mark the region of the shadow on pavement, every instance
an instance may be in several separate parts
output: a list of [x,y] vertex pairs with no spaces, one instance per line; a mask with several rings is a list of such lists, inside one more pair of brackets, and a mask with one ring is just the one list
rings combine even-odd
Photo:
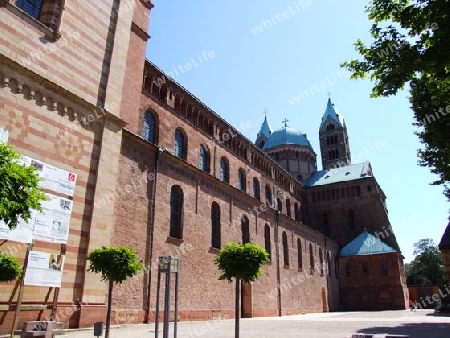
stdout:
[[401,325],[394,327],[377,326],[369,327],[359,330],[354,333],[367,333],[372,334],[381,333],[385,333],[401,335],[408,335],[412,338],[448,338],[449,336],[450,324],[444,323],[406,323]]

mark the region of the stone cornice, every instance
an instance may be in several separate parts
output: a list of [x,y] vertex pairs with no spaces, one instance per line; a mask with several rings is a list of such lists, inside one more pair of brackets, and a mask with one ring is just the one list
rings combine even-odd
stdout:
[[[0,53],[0,65],[3,65],[19,74],[25,78],[40,85],[45,89],[61,96],[67,100],[74,103],[88,111],[100,111],[103,118],[117,125],[121,128],[123,128],[128,124],[121,117],[101,107],[99,107],[87,101],[78,95],[66,89],[44,77],[21,65],[15,61]],[[27,84],[18,83],[20,87],[26,86]]]

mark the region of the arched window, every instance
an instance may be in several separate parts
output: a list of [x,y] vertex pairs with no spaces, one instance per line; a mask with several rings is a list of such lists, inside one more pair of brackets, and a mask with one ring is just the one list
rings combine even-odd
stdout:
[[220,177],[221,181],[228,183],[229,183],[229,174],[228,161],[223,157],[222,156],[220,163]]
[[255,178],[253,178],[253,194],[254,198],[258,199],[259,201],[260,197],[260,185],[258,180],[255,176]]
[[238,172],[238,187],[240,190],[245,192],[246,190],[246,180],[245,173],[243,169],[239,169]]
[[209,171],[209,159],[208,152],[206,148],[203,144],[200,145],[199,164],[199,168],[204,171],[207,172]]
[[355,218],[354,211],[352,210],[348,210],[347,217],[347,225],[349,230],[355,230]]
[[271,206],[272,204],[272,194],[271,189],[269,185],[267,185],[266,184],[265,189],[266,205]]
[[288,217],[291,217],[291,204],[290,199],[286,199],[286,213]]
[[329,233],[329,224],[328,213],[326,212],[324,212],[322,216],[323,225],[323,229],[324,233],[328,235]]
[[185,138],[181,130],[177,128],[175,131],[175,136],[174,151],[174,155],[182,159],[185,159]]
[[17,0],[15,3],[16,6],[47,27],[51,29],[54,33],[58,31],[59,26],[61,19],[62,10],[64,7],[64,1],[40,0]]
[[352,273],[352,268],[350,263],[347,263],[346,266],[346,275],[347,277],[351,277]]
[[285,231],[283,231],[282,236],[283,255],[283,261],[285,266],[289,266],[289,250],[288,246],[287,235]]
[[32,1],[22,0],[17,0],[16,2],[16,6],[34,18],[34,19],[39,20],[39,19],[41,15],[42,7],[44,0],[36,0]]
[[331,276],[331,255],[329,251],[327,254],[327,268],[326,266],[328,273],[328,275]]
[[297,241],[298,257],[298,269],[302,270],[303,269],[302,258],[302,247],[300,238],[298,238]]
[[369,274],[369,269],[368,264],[367,262],[363,262],[362,268],[363,274],[363,276],[368,276]]
[[383,276],[387,276],[388,274],[388,266],[387,262],[383,260],[382,262],[381,260],[381,275]]
[[150,111],[146,111],[144,116],[143,129],[142,135],[144,139],[148,142],[153,143],[155,143],[156,127],[156,121],[154,116]]
[[312,245],[310,242],[309,247],[310,264],[310,273],[311,275],[314,274],[315,269],[315,265],[313,251]]
[[220,211],[220,207],[217,202],[213,202],[211,208],[211,223],[212,229],[211,244],[212,248],[216,248],[220,249],[221,247],[221,234]]
[[177,185],[171,187],[170,204],[170,230],[169,237],[175,238],[182,239],[183,233],[183,202],[184,198],[182,189]]
[[300,221],[300,216],[299,205],[300,204],[296,203],[294,205],[294,214],[295,220]]
[[267,224],[265,224],[264,231],[265,246],[265,250],[269,253],[269,258],[271,258],[271,233],[270,226]]
[[282,212],[282,202],[280,198],[277,198],[277,210],[280,212]]
[[319,253],[320,269],[320,275],[323,276],[324,274],[324,263],[322,250],[323,249],[319,248]]
[[241,219],[241,224],[242,238],[242,242],[243,244],[248,243],[250,242],[250,238],[249,221],[247,217],[248,216],[243,215]]
[[337,279],[339,274],[338,271],[338,262],[336,256],[337,255],[333,255],[334,261],[335,272],[335,276]]

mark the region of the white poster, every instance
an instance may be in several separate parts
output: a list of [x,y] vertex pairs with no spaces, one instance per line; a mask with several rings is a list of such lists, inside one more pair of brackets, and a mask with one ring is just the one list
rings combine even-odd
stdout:
[[33,210],[31,218],[28,223],[25,222],[20,218],[17,225],[14,230],[10,230],[6,224],[0,219],[0,239],[6,239],[12,241],[23,243],[32,243],[32,237],[33,225],[35,218],[34,213],[36,212]]
[[73,201],[50,194],[45,195],[50,198],[50,200],[42,202],[41,205],[43,212],[41,213],[35,213],[35,217],[33,233],[33,238],[42,241],[66,244],[68,239],[70,219],[73,205]]
[[76,183],[77,175],[66,170],[55,167],[43,162],[34,159],[27,156],[22,156],[22,163],[26,165],[33,165],[37,170],[42,180],[40,183],[40,187],[47,189],[73,197]]
[[1,126],[0,129],[0,143],[5,142],[3,143],[8,143],[9,134],[8,130],[4,129]]
[[64,256],[62,255],[48,253],[36,251],[30,251],[28,261],[28,265],[25,274],[24,281],[24,285],[30,285],[48,287],[61,287],[62,274],[64,262]]

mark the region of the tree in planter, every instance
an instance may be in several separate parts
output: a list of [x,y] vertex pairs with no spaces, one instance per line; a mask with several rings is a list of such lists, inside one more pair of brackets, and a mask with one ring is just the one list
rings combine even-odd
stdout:
[[234,277],[236,281],[235,300],[236,298],[235,309],[235,338],[239,338],[239,315],[240,285],[241,281],[245,283],[249,283],[256,280],[263,275],[262,266],[269,261],[269,254],[262,248],[258,245],[253,243],[237,244],[239,243],[228,243],[225,248],[220,251],[214,262],[223,273],[219,278],[219,280],[227,280],[231,283]]
[[18,261],[15,257],[3,252],[0,252],[0,282],[8,282],[19,278],[21,275],[23,271]]
[[0,142],[0,220],[4,221],[10,229],[14,229],[17,225],[18,219],[21,218],[25,221],[29,220],[31,216],[31,208],[42,212],[40,202],[48,199],[38,186],[40,179],[34,166],[24,166],[19,163],[21,155],[15,151],[10,145]]
[[144,265],[138,261],[135,251],[128,247],[123,246],[121,247],[103,247],[92,251],[87,255],[87,259],[90,260],[88,271],[96,273],[101,273],[101,280],[109,282],[107,313],[106,323],[105,338],[109,338],[111,313],[112,296],[113,286],[114,283],[120,283],[138,274],[143,271]]

